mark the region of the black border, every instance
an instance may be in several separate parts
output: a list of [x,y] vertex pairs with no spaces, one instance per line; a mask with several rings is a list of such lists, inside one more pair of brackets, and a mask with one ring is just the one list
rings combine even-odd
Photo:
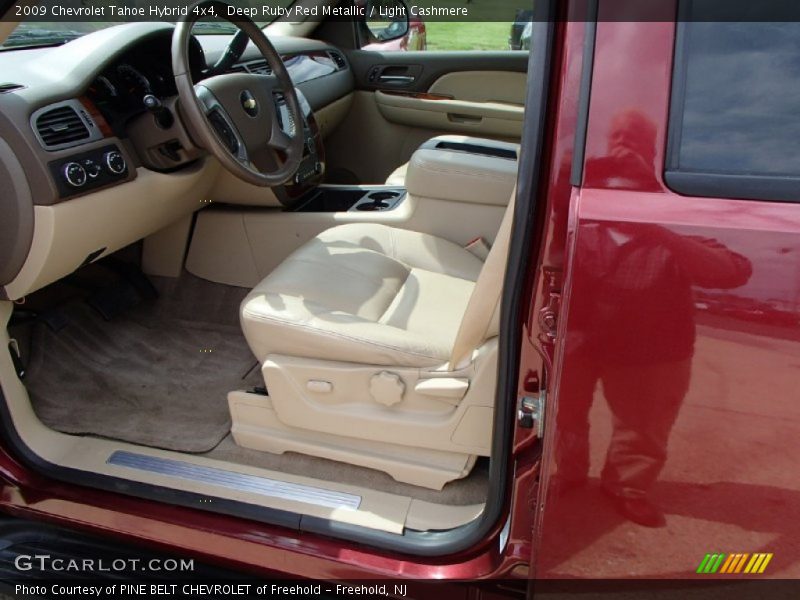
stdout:
[[585,32],[577,118],[574,143],[573,158],[571,168],[570,183],[574,186],[581,186],[583,179],[584,164],[592,82],[596,41],[597,21],[599,0],[587,0],[587,20]]
[[[200,503],[206,496],[69,468],[47,462],[28,448],[15,430],[4,395],[0,389],[0,433],[4,442],[27,468],[58,481],[243,518],[300,531],[316,533],[377,547],[381,550],[428,557],[444,556],[473,549],[494,533],[502,517],[507,515],[507,498],[512,468],[510,457],[511,440],[509,435],[493,435],[487,501],[481,517],[468,524],[443,532],[423,532],[408,530],[399,535],[229,500],[215,499],[214,504]],[[520,326],[531,257],[530,251],[542,172],[542,161],[557,11],[556,0],[536,2],[532,49],[530,53],[525,118],[523,125],[523,140],[533,140],[522,146],[513,229],[501,303],[500,335],[494,432],[510,432],[514,428],[522,330]]]
[[711,172],[681,169],[680,160],[680,151],[683,126],[688,58],[687,48],[692,18],[693,0],[679,0],[678,22],[676,28],[674,51],[672,85],[670,100],[665,161],[664,181],[669,189],[685,196],[707,197],[786,202],[800,202],[800,176],[756,175]]

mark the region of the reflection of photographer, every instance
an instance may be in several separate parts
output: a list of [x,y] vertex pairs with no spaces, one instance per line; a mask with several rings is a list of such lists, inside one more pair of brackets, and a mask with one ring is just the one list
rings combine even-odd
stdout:
[[[589,412],[598,383],[612,415],[613,428],[601,475],[602,487],[625,517],[642,525],[654,527],[665,524],[664,514],[647,498],[666,461],[669,435],[689,387],[695,336],[693,287],[733,289],[746,283],[752,273],[749,261],[715,240],[678,234],[664,227],[645,223],[599,222],[582,224],[578,234],[580,250],[575,267],[576,279],[570,313],[570,336],[566,357],[571,375],[562,388],[558,428],[560,433],[556,450],[560,483],[567,488],[585,484],[589,470]],[[655,127],[640,113],[623,113],[614,120],[608,154],[592,165],[614,179],[614,187],[624,187],[628,180],[639,190],[655,184]]]

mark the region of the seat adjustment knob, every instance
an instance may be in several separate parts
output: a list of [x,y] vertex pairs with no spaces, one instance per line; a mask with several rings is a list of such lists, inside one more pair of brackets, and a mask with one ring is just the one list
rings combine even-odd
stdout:
[[370,392],[372,397],[375,401],[388,407],[392,406],[402,401],[405,389],[405,385],[400,376],[394,373],[386,371],[381,371],[372,377],[370,381]]

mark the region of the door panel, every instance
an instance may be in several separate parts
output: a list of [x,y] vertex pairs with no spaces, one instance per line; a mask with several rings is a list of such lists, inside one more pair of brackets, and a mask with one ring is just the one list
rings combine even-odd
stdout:
[[382,183],[393,170],[405,163],[420,144],[434,136],[452,133],[518,142],[521,134],[528,52],[377,52],[357,50],[347,53],[358,87],[352,109],[345,121],[326,142],[328,161],[328,181],[332,183]]
[[401,88],[407,91],[422,92],[429,91],[436,81],[446,75],[457,72],[470,72],[481,71],[526,73],[529,53],[524,51],[465,51],[443,52],[418,51],[412,52],[379,52],[360,50],[348,51],[348,57],[356,79],[356,86],[360,89],[374,90],[379,89],[402,89],[377,79],[370,80],[370,76],[375,66],[394,67],[413,67],[416,71],[414,80]]
[[398,124],[429,129],[459,133],[466,135],[489,137],[520,138],[523,116],[523,107],[519,105],[503,104],[492,102],[476,102],[445,98],[431,98],[376,91],[375,97],[380,113],[386,120]]
[[435,81],[428,91],[433,94],[438,94],[452,97],[462,101],[479,103],[484,102],[503,104],[522,107],[525,100],[527,75],[525,72],[472,70],[447,73]]

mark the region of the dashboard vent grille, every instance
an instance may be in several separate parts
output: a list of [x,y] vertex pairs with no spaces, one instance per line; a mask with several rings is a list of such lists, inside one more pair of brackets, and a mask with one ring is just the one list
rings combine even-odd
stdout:
[[347,68],[347,64],[344,56],[337,52],[332,51],[328,53],[332,60],[336,65],[338,70],[343,70]]
[[20,84],[12,83],[0,83],[0,94],[7,93],[20,89],[26,87]]
[[62,106],[45,112],[38,116],[36,120],[36,129],[43,144],[47,147],[54,147],[79,141],[91,137],[90,131],[72,106]]
[[273,74],[271,68],[267,65],[266,61],[252,61],[254,62],[247,63],[246,67],[250,73],[265,75]]
[[265,60],[255,60],[250,62],[238,63],[229,69],[228,73],[240,72],[263,75],[272,75],[272,70]]

